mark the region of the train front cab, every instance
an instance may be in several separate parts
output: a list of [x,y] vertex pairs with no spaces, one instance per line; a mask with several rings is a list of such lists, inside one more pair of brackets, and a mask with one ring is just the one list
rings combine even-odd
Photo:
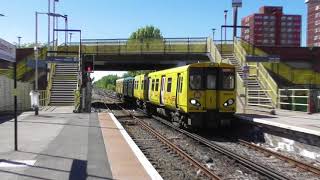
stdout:
[[212,64],[207,66],[202,67],[198,66],[190,66],[188,72],[189,72],[188,81],[188,116],[186,124],[194,128],[216,128],[228,124],[235,111],[235,76],[234,67],[227,65],[223,64],[221,68],[219,64]]
[[126,77],[128,78],[124,78],[123,85],[123,94],[124,98],[126,101],[131,100],[135,99],[134,98],[134,78],[132,77]]
[[119,97],[117,98],[122,98],[123,94],[123,87],[124,89],[123,85],[124,79],[123,78],[121,79],[116,80],[116,95]]

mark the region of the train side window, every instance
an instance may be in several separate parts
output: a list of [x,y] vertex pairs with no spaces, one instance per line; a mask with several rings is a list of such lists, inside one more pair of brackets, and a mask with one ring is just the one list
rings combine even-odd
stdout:
[[180,93],[182,93],[183,85],[183,77],[180,77]]
[[151,90],[154,91],[155,83],[155,79],[152,79],[152,86]]
[[155,91],[158,91],[159,87],[159,79],[156,79]]
[[167,92],[171,92],[172,78],[168,78],[167,85]]

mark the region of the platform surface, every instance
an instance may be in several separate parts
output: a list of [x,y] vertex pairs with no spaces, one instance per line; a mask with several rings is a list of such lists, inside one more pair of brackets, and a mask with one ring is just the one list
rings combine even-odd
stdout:
[[[20,115],[18,119],[18,151],[14,151],[14,124],[13,120],[2,122],[0,125],[0,180],[7,180],[35,179],[48,180],[62,180],[107,179],[152,179],[148,175],[143,166],[136,166],[136,170],[132,175],[124,165],[121,170],[115,168],[116,163],[120,163],[123,159],[115,157],[109,152],[116,152],[120,151],[133,154],[133,152],[129,149],[123,150],[127,148],[119,128],[102,118],[99,121],[98,113],[82,113],[80,114],[72,113],[73,107],[50,107],[39,112],[39,116],[34,116],[34,112],[26,112]],[[133,155],[129,159],[125,159],[125,163],[121,164],[140,162]],[[127,171],[126,178],[119,178],[122,171]],[[118,144],[114,143],[116,138],[123,146],[119,149]],[[138,168],[140,173],[137,177]],[[103,138],[114,138],[109,140]],[[104,136],[109,133],[110,136]]]
[[244,120],[260,124],[264,124],[266,125],[273,126],[290,130],[300,132],[317,136],[320,136],[320,113],[313,114],[309,114],[304,112],[291,111],[281,110],[276,110],[276,115],[272,115],[269,113],[252,109],[253,110],[247,110],[246,113],[237,113],[236,116],[242,120]]

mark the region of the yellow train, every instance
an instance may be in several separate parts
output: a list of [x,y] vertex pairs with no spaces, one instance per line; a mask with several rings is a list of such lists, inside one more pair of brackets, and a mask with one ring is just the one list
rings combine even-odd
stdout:
[[[145,108],[150,114],[158,113],[171,118],[172,122],[185,127],[204,128],[210,128],[219,127],[223,125],[229,124],[236,110],[235,71],[235,67],[229,64],[205,63],[197,63],[175,68],[139,75],[134,77],[133,88],[133,96],[129,98],[135,98],[138,106]],[[124,87],[128,87],[124,80],[117,80],[116,89],[118,95],[123,96],[124,92]]]

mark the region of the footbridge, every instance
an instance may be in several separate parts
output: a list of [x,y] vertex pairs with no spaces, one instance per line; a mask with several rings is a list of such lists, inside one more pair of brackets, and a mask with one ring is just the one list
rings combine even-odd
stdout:
[[[210,54],[211,41],[205,37],[198,37],[196,38],[174,38],[152,39],[142,39],[138,40],[126,39],[81,39],[81,53],[83,61],[92,60],[94,61],[94,70],[156,70],[178,66],[193,63],[214,60]],[[60,52],[76,52],[79,47],[79,43],[74,43],[70,46],[60,47],[58,48]]]

